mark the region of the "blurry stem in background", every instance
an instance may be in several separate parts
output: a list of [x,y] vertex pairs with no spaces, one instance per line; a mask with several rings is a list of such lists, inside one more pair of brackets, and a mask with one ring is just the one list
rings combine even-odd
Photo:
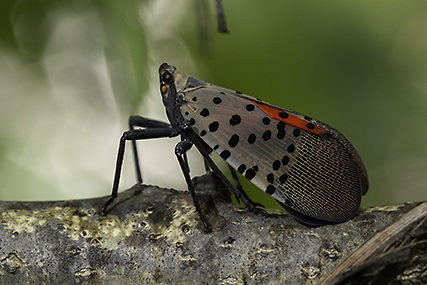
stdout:
[[[210,32],[208,26],[208,11],[207,0],[195,0],[195,7],[199,33],[200,47],[201,51],[206,53],[209,52],[210,46]],[[218,24],[217,28],[219,33],[229,33],[228,26],[227,28],[224,10],[222,0],[215,0],[215,6],[217,17]]]
[[225,15],[223,7],[222,0],[215,0],[215,4],[217,16],[218,26],[218,31],[222,33],[229,33],[229,31],[226,22]]
[[207,9],[206,0],[195,0],[196,17],[198,25],[199,39],[199,43],[201,52],[206,53],[210,52],[209,51],[210,45],[210,34],[209,30],[207,26],[208,26]]

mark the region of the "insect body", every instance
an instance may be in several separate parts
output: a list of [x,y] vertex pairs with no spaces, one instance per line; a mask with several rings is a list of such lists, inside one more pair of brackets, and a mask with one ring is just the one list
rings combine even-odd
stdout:
[[[177,145],[175,150],[197,210],[206,227],[208,226],[201,212],[190,177],[185,152],[194,144],[204,157],[209,165],[234,193],[239,198],[252,210],[253,205],[239,185],[234,185],[228,181],[208,156],[213,149],[234,169],[275,199],[298,220],[306,224],[313,225],[343,222],[354,216],[360,206],[361,196],[368,190],[368,181],[367,174],[360,157],[348,140],[338,131],[323,123],[293,111],[274,106],[244,94],[204,82],[196,78],[179,73],[173,66],[162,64],[159,69],[162,98],[170,124],[160,122],[138,117],[131,117],[130,124],[131,130],[124,133],[120,146],[112,197],[104,206],[103,211],[116,197],[125,140],[132,140],[134,149],[138,180],[142,182],[139,168],[135,140],[162,137],[170,137],[181,135],[182,140]],[[146,128],[133,130],[133,125]]]

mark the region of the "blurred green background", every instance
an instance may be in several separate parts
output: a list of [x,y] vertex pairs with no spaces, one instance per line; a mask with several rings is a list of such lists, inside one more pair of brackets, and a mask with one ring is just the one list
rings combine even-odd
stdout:
[[[264,100],[312,116],[337,128],[352,142],[364,160],[370,179],[370,189],[363,202],[364,206],[426,200],[427,170],[426,126],[427,116],[427,4],[426,0],[316,1],[293,1],[223,0],[230,34],[216,33],[216,17],[213,0],[93,1],[35,0],[31,1],[1,1],[0,8],[0,177],[2,183],[0,200],[34,200],[73,199],[106,195],[110,193],[119,136],[127,127],[127,119],[130,114],[138,114],[157,119],[166,120],[159,92],[157,68],[163,61],[174,65],[182,72],[231,89],[235,89]],[[144,182],[186,190],[182,175],[173,153],[175,138],[140,142]],[[128,151],[125,161],[121,190],[135,183],[131,157]],[[203,174],[202,159],[193,149],[190,160],[193,176]],[[253,188],[252,193],[263,193]]]

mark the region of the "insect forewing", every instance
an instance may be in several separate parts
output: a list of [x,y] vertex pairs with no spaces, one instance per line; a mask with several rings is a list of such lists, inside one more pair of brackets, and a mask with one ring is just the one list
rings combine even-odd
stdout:
[[[366,172],[357,153],[345,137],[337,131],[324,124],[293,111],[274,106],[243,94],[207,83],[192,77],[185,77],[188,81],[184,84],[180,82],[180,86],[185,86],[180,92],[184,102],[180,109],[182,115],[188,122],[196,133],[230,165],[258,187],[286,206],[305,216],[328,222],[340,222],[350,219],[356,212],[360,205],[362,192],[367,190]],[[180,80],[184,77],[178,73]]]

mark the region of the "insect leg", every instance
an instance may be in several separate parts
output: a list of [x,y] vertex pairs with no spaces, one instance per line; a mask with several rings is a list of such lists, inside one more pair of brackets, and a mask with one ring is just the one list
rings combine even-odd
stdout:
[[124,132],[120,140],[116,163],[115,175],[114,178],[111,197],[104,205],[101,210],[102,214],[105,214],[107,207],[114,201],[117,196],[118,189],[125,148],[125,142],[130,139],[131,141],[147,139],[169,137],[173,137],[178,135],[178,132],[174,129],[170,127],[164,127],[162,128],[153,128],[130,130]]
[[209,172],[210,170],[209,164],[205,158],[204,160],[204,164],[206,172]]
[[210,226],[203,215],[195,192],[194,186],[191,180],[189,166],[186,159],[185,153],[192,147],[193,143],[188,140],[183,140],[177,144],[175,148],[175,152],[186,181],[189,190],[192,196],[195,207],[198,214],[207,232],[211,232]]
[[192,133],[187,131],[186,134],[191,140],[195,145],[204,158],[208,163],[210,167],[214,172],[233,193],[236,196],[237,200],[241,199],[242,201],[250,211],[262,210],[256,207],[254,203],[244,194],[243,194],[238,190],[234,186],[225,176],[221,171],[216,165],[210,157],[208,152],[200,141],[200,139]]
[[[189,165],[188,162],[187,154],[185,151],[183,154],[184,161],[186,165],[187,163],[187,167]],[[181,141],[184,141],[185,139],[181,134]]]
[[[236,189],[249,200],[251,199],[249,197],[243,188],[236,173],[235,169],[228,165],[232,176],[236,186]],[[254,206],[258,207],[265,208],[262,204],[258,203],[254,203],[253,202]],[[260,210],[263,212],[265,211]],[[257,209],[261,210],[258,208],[257,208]]]
[[[238,191],[247,197],[247,196],[243,189],[236,173],[234,169],[229,165],[228,165],[232,176],[235,183],[235,186]],[[237,202],[239,202],[239,198],[235,197],[237,198]]]
[[169,125],[171,124],[160,121],[147,118],[139,116],[130,116],[129,119],[129,125],[131,129],[134,125],[135,126],[146,128],[167,128],[171,126]]
[[[132,130],[134,129],[134,126],[145,128],[166,128],[170,127],[170,124],[159,121],[146,118],[139,116],[130,116],[129,119],[129,129]],[[137,150],[136,141],[132,139],[132,145],[134,161],[136,174],[138,183],[142,183],[142,177],[140,169],[138,154]]]

